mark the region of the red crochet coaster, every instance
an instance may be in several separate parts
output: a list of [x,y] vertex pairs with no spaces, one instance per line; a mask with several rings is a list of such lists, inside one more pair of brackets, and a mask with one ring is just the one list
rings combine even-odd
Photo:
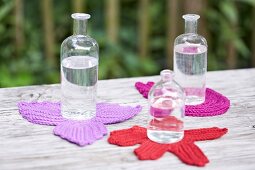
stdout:
[[185,163],[190,165],[201,166],[205,166],[205,164],[209,162],[208,158],[204,154],[197,145],[194,144],[195,141],[213,140],[219,138],[228,132],[228,128],[217,128],[219,127],[206,128],[187,130],[185,130],[184,134],[184,138],[180,141],[176,143],[168,144],[162,144],[151,141],[147,136],[146,132],[146,128],[141,127],[137,126],[133,126],[132,128],[114,131],[110,133],[110,137],[108,138],[108,142],[119,146],[132,146],[137,144],[141,145],[133,151],[139,159],[142,160],[155,160],[161,157],[166,152],[171,152],[176,155],[179,159]]
[[[193,105],[186,105],[185,108],[185,115],[188,116],[200,117],[213,116],[220,115],[226,113],[230,106],[230,100],[226,97],[219,93],[209,88],[206,88],[206,93],[205,102],[201,104],[192,106]],[[144,98],[148,98],[148,93],[151,88],[154,84],[154,82],[147,82],[146,84],[141,82],[136,82],[135,85],[136,89],[138,90],[140,94],[142,94]]]

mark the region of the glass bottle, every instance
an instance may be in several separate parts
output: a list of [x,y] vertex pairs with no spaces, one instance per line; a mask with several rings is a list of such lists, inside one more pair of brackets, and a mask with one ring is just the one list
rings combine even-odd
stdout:
[[186,99],[185,104],[188,105],[195,105],[203,103],[205,100],[206,81],[207,63],[207,43],[205,38],[197,34],[197,21],[201,16],[194,14],[182,15],[185,20],[185,34],[181,34],[175,39],[174,46],[174,66],[175,80],[182,86],[184,90],[186,95]]
[[152,87],[148,95],[150,118],[149,124],[147,128],[147,134],[148,138],[155,142],[162,143],[172,143],[180,141],[184,135],[184,124],[183,120],[185,113],[185,95],[180,85],[177,84],[173,79],[173,72],[169,70],[163,70],[160,72],[161,80]]
[[87,21],[90,17],[90,14],[79,13],[75,13],[70,16],[74,19],[73,30],[73,35],[69,37],[64,40],[61,46],[61,112],[62,116],[68,119],[80,120],[84,120],[92,118],[96,115],[96,98],[98,75],[99,48],[97,43],[94,39],[87,35]]

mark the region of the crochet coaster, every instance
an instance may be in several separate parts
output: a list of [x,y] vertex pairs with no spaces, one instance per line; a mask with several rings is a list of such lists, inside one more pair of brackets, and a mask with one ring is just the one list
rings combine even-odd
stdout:
[[[188,116],[201,117],[210,116],[214,116],[224,114],[229,109],[230,105],[230,100],[226,97],[219,93],[209,88],[206,88],[206,93],[205,102],[201,104],[192,106],[193,105],[186,105],[185,108],[185,115]],[[148,93],[151,88],[154,84],[154,82],[148,82],[145,84],[141,82],[136,82],[135,85],[136,89],[138,90],[140,94],[142,94],[144,98],[148,98]]]
[[110,133],[110,137],[108,138],[108,142],[119,146],[132,146],[140,143],[140,146],[134,150],[135,155],[141,160],[155,160],[161,157],[166,152],[171,152],[176,155],[179,159],[185,163],[190,165],[201,166],[205,166],[205,164],[209,162],[208,158],[206,156],[198,146],[193,143],[197,141],[211,140],[219,138],[227,133],[228,129],[224,128],[216,128],[218,127],[195,129],[189,130],[185,130],[184,134],[184,138],[180,141],[175,143],[169,144],[162,144],[151,141],[147,136],[146,132],[146,128],[141,127],[137,126],[133,126],[132,128],[114,131]]
[[107,130],[104,124],[111,124],[125,121],[133,117],[141,111],[143,107],[139,106],[134,107],[128,106],[121,106],[117,104],[103,103],[98,103],[97,106],[96,117],[89,120],[79,121],[65,119],[61,114],[60,107],[60,102],[53,103],[55,102],[19,102],[18,105],[19,111],[23,118],[27,120],[32,123],[37,124],[43,125],[56,126],[53,130],[54,134],[73,143],[77,144],[80,146],[84,146],[88,144],[92,144],[95,141],[102,138],[103,136],[107,134]]
[[68,121],[64,121],[59,124],[53,129],[53,133],[58,136],[68,141],[76,144],[80,146],[84,146],[90,144],[91,144],[95,141],[100,139],[104,137],[103,136],[107,134],[107,130],[105,126],[102,122],[92,120],[82,121],[76,121],[70,120]]

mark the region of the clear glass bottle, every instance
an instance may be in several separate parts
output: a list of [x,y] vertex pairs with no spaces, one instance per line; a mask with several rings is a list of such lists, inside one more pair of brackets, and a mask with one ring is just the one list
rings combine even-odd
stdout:
[[200,17],[199,15],[192,14],[182,15],[185,20],[185,34],[181,34],[175,39],[174,48],[174,66],[175,80],[182,86],[184,90],[186,95],[186,99],[185,104],[188,105],[195,105],[203,103],[205,99],[206,82],[207,62],[207,43],[205,38],[197,34],[197,21]]
[[180,85],[177,84],[173,79],[173,72],[169,70],[163,70],[160,72],[161,80],[152,87],[148,95],[150,118],[149,124],[147,128],[147,134],[148,138],[155,142],[162,143],[172,143],[180,141],[183,137],[184,133],[184,124],[183,120],[185,113],[185,95]]
[[74,34],[64,40],[61,46],[61,112],[62,116],[69,119],[80,120],[84,120],[92,118],[96,115],[96,98],[98,75],[98,71],[99,49],[97,42],[92,38],[87,35],[87,21],[90,17],[90,14],[79,13],[75,13],[70,16],[74,19],[73,30]]

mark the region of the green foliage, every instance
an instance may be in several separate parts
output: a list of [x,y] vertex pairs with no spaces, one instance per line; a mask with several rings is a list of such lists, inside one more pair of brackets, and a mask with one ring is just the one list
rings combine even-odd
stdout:
[[252,22],[252,17],[247,17],[252,15],[252,9],[254,5],[254,1],[246,0],[245,1],[231,0],[217,1],[211,0],[209,3],[210,9],[206,10],[205,15],[207,19],[208,23],[209,32],[212,38],[210,43],[209,50],[208,70],[226,69],[227,54],[226,45],[230,42],[232,42],[236,50],[238,59],[238,68],[245,67],[251,67],[250,63],[251,59],[251,48],[249,48],[251,45],[251,41],[252,27],[249,25],[244,25],[247,21]]
[[108,44],[105,51],[104,55],[100,58],[99,73],[100,78],[103,79],[111,77],[116,77],[114,78],[133,76],[145,75],[149,75],[154,73],[159,70],[158,69],[158,68],[153,61],[149,58],[143,59],[139,58],[136,54],[123,48],[109,44]]
[[[41,1],[29,0],[23,0],[24,4],[24,21],[23,25],[25,41],[23,45],[17,49],[15,42],[15,16],[14,9],[15,5],[14,0],[0,0],[0,70],[0,87],[53,83],[59,83],[59,52],[61,42],[68,36],[72,35],[72,22],[70,15],[73,11],[72,7],[73,1],[69,0],[53,0],[54,30],[56,43],[54,47],[57,64],[53,66],[48,63],[45,55],[44,36]],[[158,74],[160,70],[167,67],[166,62],[166,22],[168,18],[166,15],[166,0],[160,1],[150,1],[149,11],[150,25],[150,35],[148,44],[149,48],[148,57],[142,58],[138,55],[139,41],[138,21],[139,22],[138,1],[132,0],[121,0],[119,38],[117,44],[111,44],[107,38],[105,23],[105,1],[86,1],[86,12],[91,14],[92,18],[89,22],[89,28],[88,33],[99,42],[100,50],[99,78],[103,79],[124,77],[139,76]],[[226,69],[227,52],[226,47],[227,43],[232,42],[236,50],[238,61],[238,68],[251,67],[251,36],[253,29],[252,17],[255,6],[255,0],[225,0],[219,1],[211,0],[207,0],[208,6],[204,13],[206,20],[209,37],[210,36],[208,60],[208,70]]]

